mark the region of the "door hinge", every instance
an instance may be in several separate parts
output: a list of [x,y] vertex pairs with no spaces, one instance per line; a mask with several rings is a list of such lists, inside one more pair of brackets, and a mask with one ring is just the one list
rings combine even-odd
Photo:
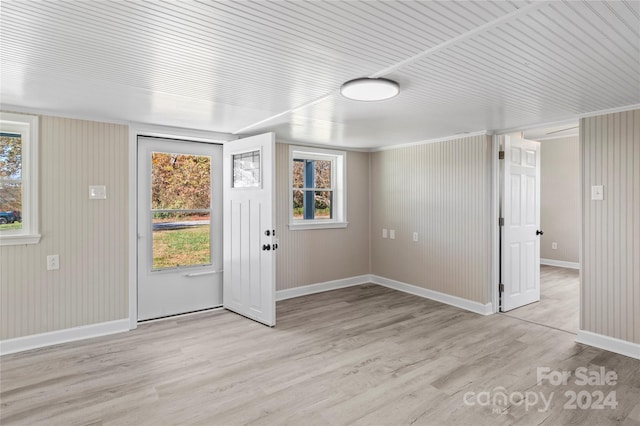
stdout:
[[504,293],[504,284],[500,283],[499,286],[499,291],[500,293]]
[[501,217],[499,219],[499,226],[504,226],[504,219],[505,218]]
[[501,159],[501,160],[505,158],[505,152],[502,150],[500,150],[498,154],[499,159]]

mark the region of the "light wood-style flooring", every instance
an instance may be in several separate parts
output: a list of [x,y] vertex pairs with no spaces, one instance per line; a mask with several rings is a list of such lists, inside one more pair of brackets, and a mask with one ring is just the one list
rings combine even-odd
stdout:
[[541,295],[541,301],[515,309],[504,314],[536,323],[571,332],[576,334],[579,328],[579,305],[580,301],[579,288],[579,270],[543,265],[541,265],[540,275]]
[[[278,325],[272,329],[223,310],[143,324],[136,331],[1,357],[0,424],[92,425],[233,425],[237,424],[342,425],[440,425],[637,424],[640,420],[640,361],[576,343],[574,334],[501,315],[483,316],[371,284],[278,302]],[[595,372],[600,366],[615,371],[619,377],[615,386],[577,386],[572,380],[565,387],[536,382],[536,367],[573,372],[580,366]],[[604,410],[564,409],[566,391],[616,392],[617,408]],[[553,399],[545,412],[542,402],[526,409],[518,393],[534,392]],[[506,393],[512,400],[484,406],[481,392]]]

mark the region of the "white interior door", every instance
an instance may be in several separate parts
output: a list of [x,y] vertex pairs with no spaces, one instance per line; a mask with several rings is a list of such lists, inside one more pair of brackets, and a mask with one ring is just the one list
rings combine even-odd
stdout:
[[223,145],[224,219],[224,251],[223,302],[225,308],[270,326],[275,326],[275,251],[277,247],[274,224],[274,160],[275,138],[273,132],[228,142]]
[[222,306],[222,145],[146,137],[138,137],[138,321]]
[[504,221],[501,238],[501,276],[502,280],[501,311],[507,311],[540,300],[540,223],[540,143],[511,136],[505,136],[503,149],[504,153],[502,181],[502,209]]

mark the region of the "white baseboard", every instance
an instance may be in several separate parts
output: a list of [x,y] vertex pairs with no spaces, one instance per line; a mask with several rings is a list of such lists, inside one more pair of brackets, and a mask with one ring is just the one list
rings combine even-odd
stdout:
[[450,295],[427,289],[413,285],[374,275],[371,278],[371,282],[390,288],[414,295],[437,301],[443,303],[476,313],[483,315],[489,315],[494,314],[492,303],[484,304],[455,296]]
[[307,285],[289,289],[280,290],[276,292],[276,301],[284,300],[303,296],[348,287],[372,282],[370,275],[362,275],[353,277],[324,282],[315,284]]
[[612,352],[627,356],[636,359],[640,359],[640,344],[635,343],[584,330],[579,330],[576,338],[576,342],[592,346]]
[[572,262],[564,261],[549,259],[544,259],[540,258],[540,264],[543,265],[553,266],[574,269],[580,269],[580,263],[576,262]]
[[0,341],[0,356],[53,345],[96,337],[122,332],[129,331],[129,318],[118,320],[65,329],[49,332],[10,339]]

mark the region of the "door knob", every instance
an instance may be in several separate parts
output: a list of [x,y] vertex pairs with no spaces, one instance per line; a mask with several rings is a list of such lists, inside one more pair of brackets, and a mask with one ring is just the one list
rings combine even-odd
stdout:
[[543,235],[543,231],[541,230],[536,230],[536,235]]
[[269,244],[264,244],[262,248],[264,250],[262,251],[267,251],[271,250],[271,245]]
[[277,250],[278,246],[278,244],[273,244],[273,250]]
[[265,233],[266,236],[270,236],[271,234],[270,230],[266,230]]

